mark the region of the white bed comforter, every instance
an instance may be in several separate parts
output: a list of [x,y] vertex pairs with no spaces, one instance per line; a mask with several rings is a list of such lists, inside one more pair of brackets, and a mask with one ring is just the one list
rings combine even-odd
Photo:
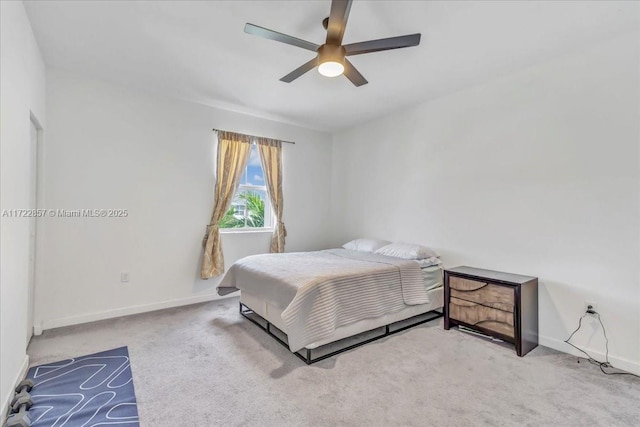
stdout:
[[258,255],[246,257],[234,263],[218,286],[218,294],[223,295],[239,290],[246,290],[283,309],[282,318],[287,327],[286,331],[291,351],[297,351],[308,345],[331,336],[336,328],[364,319],[376,317],[403,309],[408,305],[427,304],[429,300],[420,267],[416,262],[381,255],[338,249],[332,249],[327,251]]

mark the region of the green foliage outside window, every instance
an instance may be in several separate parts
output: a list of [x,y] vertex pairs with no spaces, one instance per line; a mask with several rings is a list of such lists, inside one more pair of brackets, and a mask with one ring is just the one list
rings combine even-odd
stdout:
[[244,203],[245,207],[244,215],[237,215],[235,206],[231,206],[219,224],[219,228],[244,228],[242,227],[260,228],[264,227],[265,215],[265,203],[258,193],[248,191],[238,195],[238,199]]

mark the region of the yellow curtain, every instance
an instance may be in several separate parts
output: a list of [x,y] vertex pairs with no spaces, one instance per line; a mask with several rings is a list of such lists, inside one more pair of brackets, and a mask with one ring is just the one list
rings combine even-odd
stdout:
[[275,228],[271,240],[270,253],[284,253],[286,230],[283,220],[283,203],[282,180],[282,142],[265,138],[257,138],[258,147],[263,168],[268,192],[275,216]]
[[207,232],[201,274],[201,279],[207,279],[222,274],[224,270],[224,260],[219,229],[219,223],[229,208],[248,160],[251,148],[249,136],[230,132],[218,131],[218,141],[215,195],[215,205]]

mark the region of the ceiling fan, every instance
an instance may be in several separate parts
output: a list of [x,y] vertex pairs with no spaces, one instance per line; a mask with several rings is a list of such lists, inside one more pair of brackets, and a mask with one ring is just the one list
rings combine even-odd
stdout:
[[329,18],[323,19],[323,25],[327,32],[325,44],[319,45],[249,23],[245,24],[245,33],[251,34],[317,52],[314,58],[280,79],[281,81],[289,83],[296,79],[317,66],[320,74],[329,77],[334,77],[343,74],[357,87],[369,83],[346,57],[349,56],[414,46],[418,45],[421,37],[420,33],[342,45],[343,38],[351,6],[353,0],[332,0]]

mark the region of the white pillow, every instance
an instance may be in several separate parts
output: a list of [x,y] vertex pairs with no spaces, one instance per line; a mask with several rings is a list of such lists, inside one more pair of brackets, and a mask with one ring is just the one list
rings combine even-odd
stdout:
[[343,247],[345,249],[363,252],[374,252],[380,248],[385,246],[391,243],[391,242],[384,240],[363,238],[359,238],[344,244]]
[[427,247],[415,244],[403,243],[392,243],[381,248],[375,251],[378,254],[400,258],[418,260],[433,257],[438,257],[438,253]]

